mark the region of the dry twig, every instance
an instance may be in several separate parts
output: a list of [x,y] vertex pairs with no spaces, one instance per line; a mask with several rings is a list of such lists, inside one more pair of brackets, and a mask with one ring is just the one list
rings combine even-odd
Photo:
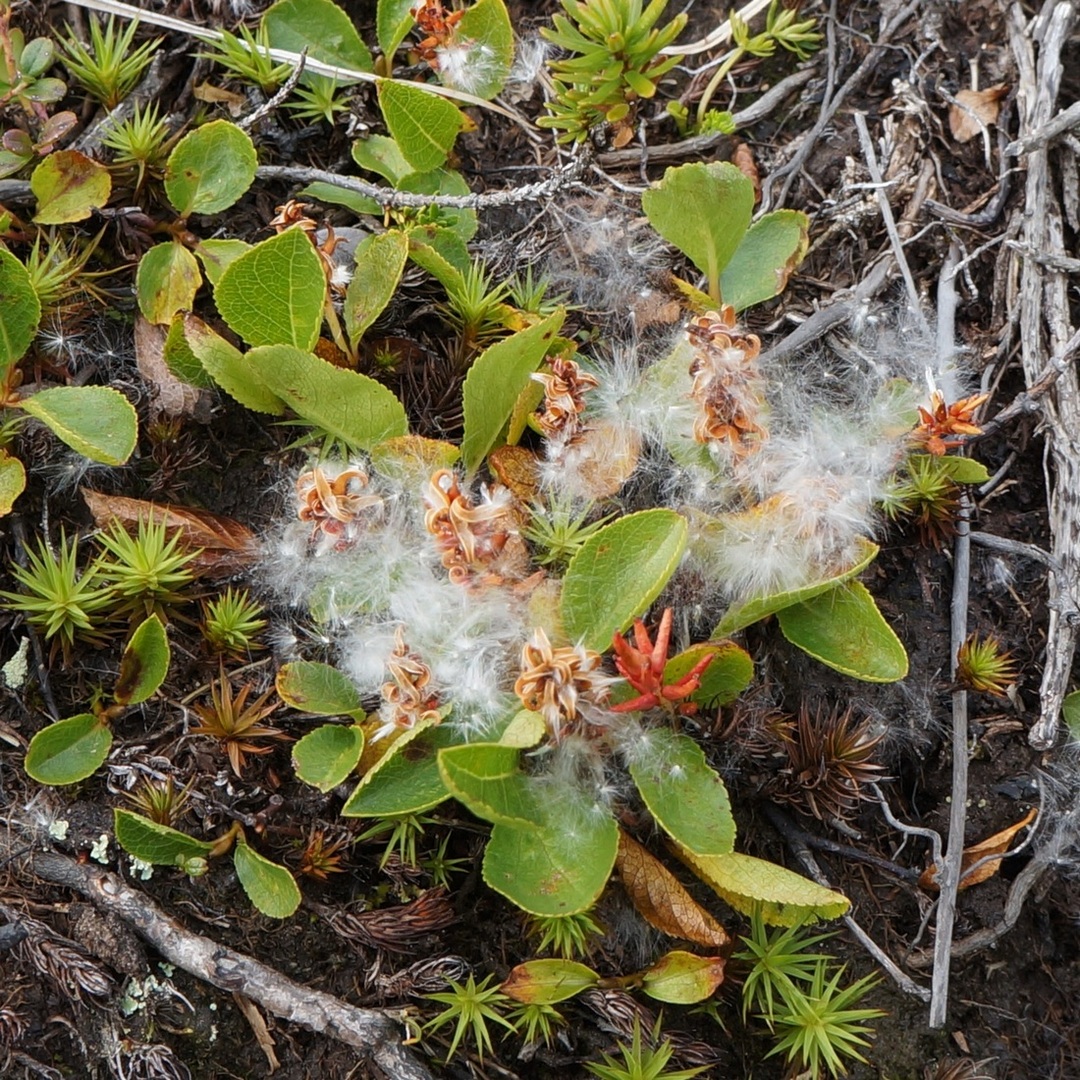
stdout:
[[[1051,553],[1061,570],[1051,572],[1045,667],[1040,691],[1041,715],[1028,736],[1033,748],[1047,750],[1056,738],[1061,706],[1068,684],[1080,626],[1080,611],[1072,587],[1080,576],[1080,464],[1080,382],[1074,364],[1063,365],[1049,390],[1039,395],[1045,426],[1048,455],[1053,468],[1049,507],[1052,538]],[[1010,42],[1018,70],[1017,98],[1021,144],[1033,143],[1028,158],[1024,205],[1017,210],[1018,234],[1023,245],[1047,255],[1066,256],[1061,204],[1051,167],[1048,144],[1034,137],[1046,131],[1055,113],[1063,70],[1062,52],[1080,13],[1074,3],[1048,0],[1030,25],[1019,2],[1010,5],[1008,23]],[[1048,352],[1061,357],[1073,346],[1074,331],[1069,314],[1068,281],[1063,272],[1026,258],[1020,268],[1019,319],[1018,325],[1022,364],[1031,395],[1046,376],[1044,358]]]
[[240,992],[272,1014],[333,1037],[357,1049],[365,1057],[371,1059],[394,1080],[434,1080],[428,1070],[401,1042],[399,1029],[389,1013],[352,1006],[324,992],[298,984],[256,960],[189,931],[114,874],[94,865],[82,865],[54,851],[35,854],[31,865],[38,878],[78,891],[104,910],[115,914],[130,924],[171,963],[227,992]]

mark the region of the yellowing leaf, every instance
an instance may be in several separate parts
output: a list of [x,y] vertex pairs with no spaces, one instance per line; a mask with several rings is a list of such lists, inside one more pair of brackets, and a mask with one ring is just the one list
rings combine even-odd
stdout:
[[723,927],[695,901],[678,880],[645,848],[620,830],[616,866],[626,890],[635,908],[650,925],[671,936],[709,947],[723,947],[731,940]]
[[680,845],[675,845],[675,852],[693,871],[734,909],[749,916],[759,903],[763,920],[770,925],[794,926],[808,919],[831,919],[841,917],[851,905],[846,897],[773,863],[740,853],[708,856],[697,855]]
[[[965,889],[985,881],[997,874],[1001,864],[1001,859],[997,858],[987,861],[977,868],[969,872],[969,868],[988,856],[995,855],[1005,855],[1014,837],[1020,830],[1030,825],[1036,816],[1034,807],[1023,819],[964,850],[961,859],[961,876],[958,888]],[[940,885],[936,882],[937,868],[931,863],[919,878],[919,885],[925,889],[938,890]]]

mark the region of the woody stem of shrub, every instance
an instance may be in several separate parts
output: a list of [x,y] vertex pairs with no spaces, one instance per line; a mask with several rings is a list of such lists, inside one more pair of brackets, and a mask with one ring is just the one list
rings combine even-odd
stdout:
[[[944,1026],[947,1010],[952,940],[963,855],[968,785],[968,694],[959,688],[952,696],[952,782],[949,830],[946,854],[938,870],[940,886],[937,914],[929,1025],[932,1029]],[[971,497],[964,493],[960,498],[956,524],[953,567],[954,574],[951,614],[950,675],[955,678],[958,652],[967,635],[967,617],[971,555],[970,532]],[[938,360],[945,361],[954,343],[956,300],[955,279],[951,271],[960,256],[953,244],[943,265],[938,288]]]
[[187,930],[116,875],[97,866],[80,864],[57,852],[39,852],[32,857],[32,870],[40,879],[69,888],[84,895],[102,910],[117,915],[130,925],[168,961],[224,991],[242,993],[269,1012],[350,1045],[396,1080],[435,1080],[431,1073],[401,1042],[401,1032],[390,1013],[352,1006],[326,993],[296,983],[258,961]]

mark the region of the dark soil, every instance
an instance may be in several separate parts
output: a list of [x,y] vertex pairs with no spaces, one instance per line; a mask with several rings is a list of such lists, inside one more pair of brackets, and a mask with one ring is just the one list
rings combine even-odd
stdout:
[[[173,667],[162,695],[120,720],[109,768],[74,789],[42,790],[20,768],[24,745],[50,718],[83,711],[92,692],[115,677],[116,654],[81,652],[66,669],[58,660],[20,691],[0,690],[0,810],[7,829],[0,894],[4,922],[36,919],[81,944],[115,981],[114,994],[80,1001],[13,950],[0,951],[0,1046],[8,1045],[7,1077],[275,1077],[339,1080],[383,1075],[335,1040],[266,1015],[276,1070],[234,997],[180,970],[162,970],[158,955],[68,892],[35,879],[27,857],[56,818],[70,824],[56,848],[85,862],[138,768],[166,769],[203,795],[188,826],[212,837],[234,820],[255,825],[262,851],[298,870],[302,845],[314,829],[349,838],[345,873],[303,882],[305,905],[283,923],[254,913],[230,866],[217,865],[199,882],[162,870],[135,885],[189,930],[257,958],[293,980],[356,1004],[393,1007],[423,1023],[442,1007],[410,993],[425,967],[498,977],[534,955],[521,915],[483,884],[479,871],[486,828],[453,803],[438,808],[420,843],[421,869],[381,858],[386,839],[359,840],[364,824],[339,818],[339,793],[324,796],[293,778],[287,746],[252,760],[238,782],[216,750],[186,737],[186,701],[201,700],[218,667],[191,624],[173,624]],[[700,720],[694,729],[731,790],[742,850],[802,871],[792,843],[803,831],[874,858],[814,849],[823,877],[850,898],[857,923],[922,987],[931,985],[920,951],[933,948],[932,894],[912,881],[932,860],[925,838],[900,835],[870,797],[840,831],[789,804],[779,830],[767,813],[778,763],[749,749],[740,734],[770,707],[852,708],[883,735],[878,754],[893,815],[947,837],[952,784],[950,648],[951,538],[928,544],[915,527],[893,525],[883,534],[881,554],[864,579],[909,652],[911,675],[895,686],[852,683],[812,662],[767,624],[747,632],[759,669],[751,702]],[[969,64],[979,61],[981,85],[1016,82],[1001,1],[927,2],[919,4],[817,140],[783,204],[811,215],[811,250],[782,297],[747,313],[767,349],[838,292],[856,286],[890,243],[868,181],[852,113],[863,111],[874,139],[888,135],[894,169],[888,198],[898,218],[909,205],[923,161],[933,161],[934,200],[975,213],[996,183],[999,156],[993,131],[989,172],[980,137],[961,145],[950,138],[944,97],[970,85]],[[883,978],[867,1001],[888,1013],[854,1078],[1042,1080],[1080,1076],[1080,889],[1065,858],[1027,898],[1016,924],[992,946],[953,963],[947,1026],[929,1031],[926,1005]],[[130,270],[110,278],[111,311],[88,308],[70,329],[90,344],[76,369],[123,388],[140,408],[141,444],[133,466],[57,482],[69,458],[45,431],[28,429],[18,441],[30,484],[0,533],[5,560],[47,524],[87,532],[93,525],[76,487],[208,509],[259,532],[277,521],[288,494],[281,479],[301,460],[292,429],[271,426],[222,395],[206,415],[167,432],[153,426],[148,390],[134,366]],[[1026,732],[1037,715],[1048,614],[1042,565],[978,548],[973,552],[969,629],[997,635],[1019,665],[1015,691],[1008,699],[971,694],[967,843],[974,843],[1018,821],[1034,806],[1068,808],[1075,779],[1065,750],[1041,755],[1029,748]],[[962,281],[958,331],[976,372],[993,367],[991,415],[1023,390],[1023,374],[996,346],[1011,315],[1000,280],[1000,237],[1022,201],[1022,180],[1016,180],[997,218],[981,228],[950,227],[916,205],[905,256],[929,305],[951,239],[972,257]],[[610,214],[622,222],[628,250],[639,239],[639,201],[617,187],[659,178],[660,167],[589,174],[590,191],[483,215],[475,249],[500,276],[530,265],[568,266],[566,220]],[[627,1032],[627,1000],[599,995],[565,1004],[566,1024],[552,1048],[526,1048],[510,1037],[482,1062],[463,1050],[445,1065],[446,1029],[416,1048],[438,1076],[545,1079],[580,1076]],[[443,374],[437,287],[420,274],[407,281],[378,330],[402,357],[397,385],[417,431],[441,438],[455,435],[457,382]],[[712,1019],[695,1009],[665,1007],[662,1020],[683,1067],[707,1064],[709,1077],[786,1077],[764,1028],[740,1022],[739,966],[731,964]],[[1033,418],[976,443],[973,453],[993,473],[1007,464],[1006,479],[973,509],[976,528],[1049,549],[1042,439]],[[555,161],[550,140],[538,151],[503,118],[484,112],[459,143],[459,167],[476,192],[534,181]],[[434,885],[430,860],[437,851],[454,862],[447,898],[457,919],[447,930],[415,928],[399,951],[333,926],[331,916],[409,903]],[[787,162],[818,119],[829,65],[824,51],[811,60],[813,81],[759,124],[737,133],[765,181]],[[589,963],[605,975],[639,970],[672,945],[638,918],[615,882],[596,913],[608,934],[596,943]],[[344,128],[304,128],[281,112],[254,132],[262,162],[349,169]],[[629,306],[648,321],[638,288],[647,283],[666,299],[673,254],[665,249],[621,299],[597,284],[594,309],[574,313],[575,328],[622,340]],[[897,4],[833,3],[836,85],[851,77]],[[1054,822],[992,878],[959,894],[956,941],[1000,922],[1011,885]],[[230,214],[229,235],[256,241],[293,188],[260,182]],[[214,74],[185,58],[194,46],[173,35],[175,71],[160,104],[192,114],[191,88]],[[737,67],[738,109],[797,67],[793,56]],[[316,630],[281,608],[271,613],[278,636],[307,633],[305,656],[327,660]],[[858,977],[875,969],[864,949],[843,927],[830,946]],[[508,0],[519,35],[532,34],[557,4]],[[673,863],[671,868],[734,934],[747,926]],[[17,8],[16,23],[60,26],[71,10],[56,4]],[[721,16],[717,5],[691,1],[687,41],[704,36]],[[1064,107],[1080,95],[1080,39],[1073,38],[1060,99]],[[116,265],[145,245],[145,236],[127,245],[110,223],[100,258]],[[126,1007],[119,988],[149,972],[168,988]],[[0,657],[10,657],[26,630],[20,619],[0,610]],[[270,651],[256,655],[245,676],[261,690],[271,683],[276,659]],[[346,3],[366,40],[373,40],[373,2]],[[219,25],[210,0],[165,6]],[[650,147],[676,140],[673,126],[659,119],[645,127]],[[379,116],[369,94],[360,90],[353,111],[374,126]],[[576,253],[577,269],[600,276],[611,273],[588,251]],[[903,302],[899,279],[871,302],[882,310]],[[1015,109],[1006,97],[1001,129],[1015,138]],[[138,1044],[164,1046],[160,1059],[140,1060]],[[826,19],[830,5],[808,0],[801,11]],[[542,99],[535,93],[517,107],[538,116]],[[110,867],[129,872],[110,843]],[[294,736],[304,728],[274,716]]]

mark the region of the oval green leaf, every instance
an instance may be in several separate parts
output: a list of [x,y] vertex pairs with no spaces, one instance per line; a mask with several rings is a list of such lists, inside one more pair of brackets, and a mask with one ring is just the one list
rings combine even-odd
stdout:
[[606,526],[591,536],[570,562],[563,581],[561,610],[564,629],[571,640],[582,643],[588,648],[603,652],[610,648],[613,635],[626,629],[657,597],[675,570],[685,547],[688,529],[686,520],[679,513],[663,508],[657,508],[628,515]]
[[347,332],[354,347],[364,333],[385,309],[397,288],[407,259],[409,246],[407,237],[401,231],[391,230],[382,234],[369,236],[358,245],[355,254],[355,270],[346,292],[343,315]]
[[171,241],[153,246],[141,258],[136,275],[136,291],[139,308],[148,322],[159,324],[169,324],[177,312],[191,310],[196,293],[202,282],[202,277],[196,257],[180,241]]
[[323,715],[348,715],[360,721],[364,718],[361,696],[355,685],[339,669],[324,663],[309,661],[295,661],[283,665],[276,675],[276,691],[283,701],[292,707],[308,713]]
[[527,828],[498,824],[493,826],[483,862],[483,878],[489,886],[525,911],[538,916],[565,916],[588,910],[603,891],[613,867],[618,844],[618,828],[607,809],[601,806],[583,808],[565,804],[548,808],[543,821]]
[[20,260],[5,248],[0,248],[0,309],[3,313],[0,323],[0,379],[4,376],[12,365],[21,358],[29,347],[37,330],[41,315],[40,302],[28,272]]
[[719,287],[720,275],[731,260],[747,232],[751,219],[754,199],[752,182],[729,162],[690,164],[668,168],[660,182],[642,195],[642,208],[653,228],[664,238],[681,250],[708,279],[711,294]]
[[107,725],[92,714],[80,714],[51,724],[37,733],[31,740],[24,759],[24,767],[29,776],[40,783],[51,786],[71,784],[89,777],[105,761],[112,743],[112,734]]
[[26,487],[26,476],[25,469],[20,460],[13,457],[5,451],[0,451],[0,517],[4,516],[11,512],[14,502]]
[[760,903],[763,920],[770,925],[794,926],[808,920],[835,919],[845,914],[851,905],[846,897],[773,863],[740,853],[709,856],[699,856],[681,849],[676,852],[698,876],[735,910],[750,916]]
[[442,749],[461,743],[461,731],[453,725],[440,724],[435,726],[407,732],[397,740],[391,750],[366,772],[341,810],[342,817],[381,817],[423,812],[451,797],[441,777],[437,756]]
[[[362,169],[375,173],[395,186],[406,176],[415,171],[402,154],[396,141],[388,136],[374,134],[364,138],[355,140],[352,144],[351,154],[355,163]],[[410,5],[415,6],[413,0],[404,0],[407,10]],[[414,20],[409,16],[410,23]]]
[[407,434],[408,422],[404,407],[392,391],[378,381],[356,371],[339,368],[311,353],[285,345],[255,347],[247,355],[247,359],[268,390],[294,410],[301,418],[356,449],[366,450],[386,439]]
[[[299,54],[306,49],[309,57],[320,62],[355,71],[371,72],[373,67],[372,57],[346,12],[331,0],[280,0],[265,11],[263,23],[271,47]],[[355,79],[339,78],[340,84],[353,83]]]
[[866,569],[880,551],[879,547],[870,541],[860,538],[856,543],[861,553],[855,563],[840,572],[800,588],[750,599],[730,609],[712,632],[712,639],[725,637],[785,608],[820,595],[853,578]]
[[213,847],[212,843],[200,841],[184,833],[164,825],[156,823],[141,815],[124,809],[116,808],[114,812],[114,832],[117,843],[128,853],[144,862],[156,865],[182,866],[191,858],[205,858]]
[[702,956],[679,950],[675,950],[666,954],[641,975],[642,990],[653,999],[674,1004],[691,1005],[711,997],[723,981],[726,961],[723,957]]
[[254,411],[272,415],[281,415],[285,410],[285,404],[265,386],[252,369],[244,355],[230,343],[194,315],[188,314],[183,317],[183,333],[185,342],[208,376],[240,404]]
[[256,245],[231,262],[222,274],[214,291],[215,303],[229,327],[251,346],[286,344],[305,350],[313,348],[319,336],[326,297],[326,281],[321,261],[311,241],[301,229],[293,228]]
[[428,172],[438,168],[444,164],[464,122],[461,111],[449,101],[410,83],[384,79],[378,84],[378,99],[388,130],[397,143],[403,155],[416,172]]
[[448,748],[439,752],[439,767],[444,783],[451,794],[478,816],[488,821],[529,828],[544,818],[536,794],[536,789],[519,769],[520,751],[517,747],[490,743],[476,743]]
[[544,1004],[551,1005],[569,999],[584,990],[597,985],[601,977],[586,965],[563,959],[541,959],[520,964],[513,968],[500,988],[502,992],[514,1000],[527,1004]]
[[237,841],[234,851],[234,865],[241,884],[250,900],[259,911],[272,918],[287,918],[295,912],[301,902],[301,893],[292,875],[286,868],[267,859],[252,849],[242,841]]
[[690,700],[705,707],[710,708],[730,703],[749,685],[753,677],[753,661],[747,652],[730,641],[716,643],[704,643],[695,645],[671,658],[665,665],[663,679],[665,684],[677,683],[707,654],[712,654],[712,660],[701,676],[698,690],[691,695]]
[[561,309],[539,323],[496,343],[484,351],[473,363],[463,385],[464,432],[461,445],[462,459],[468,474],[473,474],[495,446],[513,411],[517,398],[542,360],[561,327],[566,312]]
[[867,682],[893,682],[904,678],[908,672],[908,659],[904,646],[885,620],[868,590],[860,582],[851,581],[803,603],[784,608],[777,616],[783,634],[793,644],[828,666],[846,675]]
[[137,439],[137,413],[124,394],[109,387],[95,386],[72,386],[46,389],[20,401],[19,407],[46,425],[62,442],[91,460],[113,466],[123,465],[133,452]]
[[299,740],[293,747],[292,758],[296,774],[299,779],[325,793],[331,790],[346,780],[359,762],[364,745],[364,732],[354,724],[350,726],[327,724],[313,730]]
[[720,777],[707,763],[702,749],[688,736],[677,734],[666,728],[658,728],[648,733],[648,749],[628,769],[647,808],[666,833],[684,847],[697,854],[714,855],[730,853],[734,847],[736,828],[727,791]]
[[38,209],[33,219],[37,224],[52,225],[82,221],[107,203],[111,190],[111,176],[106,168],[80,152],[73,150],[60,150],[51,152],[31,174],[30,187],[38,202]]
[[182,219],[194,214],[214,214],[236,203],[247,191],[254,179],[257,166],[257,156],[251,138],[236,125],[224,120],[213,120],[188,133],[174,147],[168,159],[164,183],[167,197]]
[[113,694],[115,701],[122,705],[135,705],[147,700],[162,684],[167,674],[171,656],[165,627],[158,615],[152,615],[141,623],[134,632],[121,658],[119,673]]
[[778,295],[785,288],[790,275],[802,260],[807,250],[809,222],[807,215],[796,210],[779,210],[765,215],[752,224],[720,277],[721,296],[725,304],[731,304],[737,312]]

